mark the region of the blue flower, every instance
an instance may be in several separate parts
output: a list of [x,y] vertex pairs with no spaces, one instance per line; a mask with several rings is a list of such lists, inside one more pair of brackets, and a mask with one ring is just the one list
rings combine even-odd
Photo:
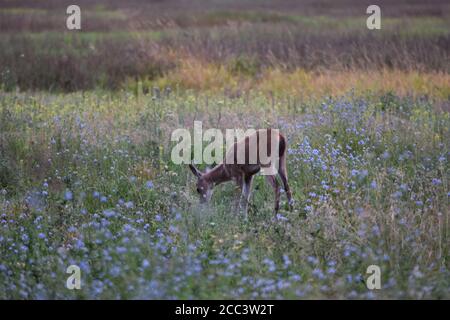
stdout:
[[307,259],[307,261],[313,264],[318,264],[319,262],[319,261],[316,257],[312,256],[308,256]]
[[291,278],[291,280],[295,282],[295,281],[299,281],[301,280],[301,276],[297,274],[294,274]]
[[442,183],[441,179],[433,178],[432,180],[432,184],[436,186],[441,184]]
[[265,258],[263,261],[264,264],[268,267],[268,271],[270,272],[274,272],[276,269],[275,263],[270,259],[269,258]]
[[336,266],[336,261],[332,260],[331,260],[327,263],[329,267],[332,267]]
[[327,273],[330,274],[335,274],[336,273],[336,269],[332,267],[330,268],[328,268]]
[[318,269],[320,268],[315,268],[312,272],[313,276],[317,277],[319,279],[324,279],[325,277],[322,271],[323,270]]
[[153,189],[154,187],[154,185],[152,181],[150,180],[146,182],[146,188],[149,189]]
[[117,246],[116,251],[118,254],[123,254],[127,252],[127,249],[124,247],[118,247]]
[[149,267],[150,265],[149,261],[146,259],[144,259],[142,263],[142,267],[145,269]]
[[108,210],[104,210],[103,213],[107,218],[113,217],[116,216],[116,212],[114,210],[106,209]]
[[402,196],[402,192],[398,191],[396,191],[393,195],[394,198],[400,198]]
[[23,234],[22,237],[21,236],[23,242],[28,242],[29,238],[27,234]]
[[361,179],[366,177],[368,174],[368,170],[365,169],[360,172],[360,177]]
[[134,207],[134,203],[131,201],[129,201],[125,203],[124,206],[128,209],[130,209]]
[[83,241],[79,239],[77,239],[77,241],[75,243],[75,248],[79,250],[83,249],[85,246],[85,245]]
[[123,232],[129,232],[134,229],[133,228],[131,225],[127,224],[126,223],[123,227]]
[[117,277],[119,276],[121,272],[121,268],[118,266],[113,266],[110,271],[110,275],[113,277]]
[[292,262],[291,261],[287,255],[283,255],[283,259],[284,267],[287,268],[291,265]]
[[73,194],[70,190],[66,190],[64,198],[66,199],[64,200],[71,201],[73,198]]

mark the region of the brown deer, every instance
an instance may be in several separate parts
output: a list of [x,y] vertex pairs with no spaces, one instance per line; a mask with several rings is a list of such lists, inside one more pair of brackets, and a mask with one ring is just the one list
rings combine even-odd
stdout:
[[[244,199],[244,213],[247,218],[247,210],[251,192],[251,187],[254,175],[264,168],[270,167],[273,163],[262,163],[260,156],[260,135],[265,134],[267,145],[267,156],[271,158],[271,146],[274,145],[278,147],[278,152],[276,170],[274,174],[266,175],[266,179],[274,189],[275,197],[275,214],[279,212],[280,194],[280,187],[276,177],[277,173],[279,175],[283,184],[287,197],[290,208],[292,209],[293,200],[288,181],[286,166],[286,155],[287,145],[285,137],[277,132],[272,135],[272,129],[257,130],[251,135],[246,136],[242,140],[235,142],[231,148],[227,151],[224,161],[212,169],[205,172],[199,171],[194,165],[190,164],[189,166],[194,175],[198,178],[197,183],[197,191],[200,195],[200,201],[204,203],[209,201],[212,195],[213,187],[221,183],[234,180],[242,190],[238,203],[239,210],[241,206],[242,199]],[[238,150],[245,150],[245,160],[238,161]],[[256,140],[256,147],[251,146]],[[276,141],[272,144],[273,137]],[[251,154],[257,152],[256,156]],[[261,144],[264,145],[264,140]]]

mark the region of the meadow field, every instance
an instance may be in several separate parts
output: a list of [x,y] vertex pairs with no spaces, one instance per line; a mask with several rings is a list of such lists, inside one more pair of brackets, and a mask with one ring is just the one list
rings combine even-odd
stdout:
[[[68,31],[65,25],[67,4],[54,0],[44,2],[0,0],[0,299],[450,299],[449,229],[450,83],[450,5],[443,1],[378,1],[382,11],[382,30],[366,29],[366,1],[259,0],[193,1],[77,1],[82,11],[82,31]],[[262,176],[255,177],[248,221],[232,210],[234,197],[240,192],[232,183],[217,186],[209,206],[200,206],[194,178],[187,165],[173,164],[171,133],[178,128],[192,129],[194,121],[202,121],[204,128],[279,128],[288,140],[287,169],[295,203],[291,212],[283,193],[280,214],[273,214],[273,192]],[[74,264],[81,268],[81,290],[67,289],[67,267]],[[370,264],[381,268],[381,290],[369,290],[366,285]]]

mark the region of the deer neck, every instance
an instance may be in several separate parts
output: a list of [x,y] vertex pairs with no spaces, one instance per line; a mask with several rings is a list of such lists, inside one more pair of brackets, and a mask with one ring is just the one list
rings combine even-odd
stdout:
[[207,179],[216,185],[221,183],[224,182],[231,180],[231,177],[227,171],[224,165],[225,164],[220,164],[205,174],[205,178]]

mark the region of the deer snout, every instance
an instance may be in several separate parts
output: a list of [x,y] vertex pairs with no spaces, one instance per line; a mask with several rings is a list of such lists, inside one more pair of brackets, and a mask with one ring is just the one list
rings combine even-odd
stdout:
[[212,191],[213,190],[209,189],[207,191],[201,194],[200,195],[200,202],[202,203],[206,203],[210,202],[210,201],[212,197]]
[[205,194],[200,194],[200,203],[201,203],[203,204],[208,202],[207,195]]

